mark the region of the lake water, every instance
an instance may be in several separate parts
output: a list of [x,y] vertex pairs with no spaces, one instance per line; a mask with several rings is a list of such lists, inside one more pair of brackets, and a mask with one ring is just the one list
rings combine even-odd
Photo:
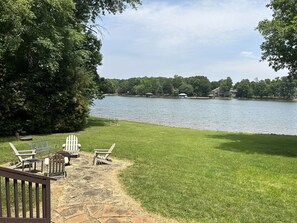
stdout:
[[233,132],[266,133],[292,135],[297,135],[297,103],[293,102],[260,101],[231,99],[233,100],[205,99],[173,99],[155,98],[133,97],[107,96],[102,100],[96,100],[91,109],[91,115],[101,117],[114,119],[135,121],[151,123],[162,125],[208,130],[220,130]]

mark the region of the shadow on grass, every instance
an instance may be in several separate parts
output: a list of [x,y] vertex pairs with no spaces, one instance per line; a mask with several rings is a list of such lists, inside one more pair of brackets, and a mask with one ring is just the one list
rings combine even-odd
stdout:
[[229,140],[220,144],[214,148],[224,150],[235,152],[239,152],[249,154],[264,154],[281,156],[290,157],[297,157],[297,137],[295,136],[266,135],[256,134],[247,135],[245,134],[238,134],[226,133],[228,134],[216,135],[212,135],[208,138],[216,139]]
[[88,123],[87,123],[85,128],[87,128],[99,126],[105,126],[109,125],[110,121],[109,119],[106,119],[94,117],[90,117],[89,119],[88,117]]
[[[116,121],[108,119],[107,119],[95,117],[89,117],[88,119],[88,123],[86,124],[85,129],[92,127],[101,126],[107,126],[111,124],[111,123]],[[3,142],[8,142],[15,141],[16,139],[14,135],[10,136],[6,136],[0,137],[0,143]],[[35,133],[32,135],[40,136],[40,137],[44,136],[45,138],[52,135],[57,133]],[[75,134],[75,132],[58,132],[57,134],[62,134],[64,133]],[[27,144],[31,142],[29,141],[24,141],[23,140],[24,144]],[[22,135],[19,137],[23,137],[27,135]],[[30,135],[29,133],[28,136]]]

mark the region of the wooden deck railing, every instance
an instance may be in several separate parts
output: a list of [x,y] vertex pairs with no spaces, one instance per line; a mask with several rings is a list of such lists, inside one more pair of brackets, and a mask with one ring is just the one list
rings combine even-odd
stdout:
[[55,180],[55,179],[47,177],[19,171],[2,167],[0,167],[0,222],[11,223],[51,223],[51,210],[50,187],[50,180]]

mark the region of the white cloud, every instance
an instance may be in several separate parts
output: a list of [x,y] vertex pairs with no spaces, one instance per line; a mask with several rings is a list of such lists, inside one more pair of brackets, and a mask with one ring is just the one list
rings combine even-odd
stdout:
[[261,59],[260,56],[255,55],[254,52],[250,51],[243,51],[239,54],[244,58],[252,59],[256,59],[260,60]]
[[260,20],[271,17],[270,12],[265,6],[270,0],[157,0],[145,0],[138,10],[129,9],[120,15],[103,17],[104,27],[109,31],[104,34],[102,51],[103,55],[103,66],[99,68],[100,75],[110,78],[127,78],[135,76],[172,76],[176,74],[184,76],[204,75],[213,80],[217,80],[231,76],[237,81],[246,78],[272,78],[278,75],[264,62],[260,63],[260,51],[261,35],[254,29]]
[[235,0],[221,1],[206,0],[202,1],[188,1],[184,4],[178,3],[168,3],[160,1],[146,2],[137,11],[130,9],[123,14],[115,17],[113,21],[119,19],[124,26],[117,26],[114,32],[124,33],[132,37],[136,34],[131,29],[139,31],[136,36],[141,36],[143,43],[149,42],[160,49],[178,47],[214,45],[218,45],[235,40],[247,34],[256,27],[259,20],[269,16],[269,12],[265,7],[263,0],[257,2],[262,2],[262,7],[250,0]]

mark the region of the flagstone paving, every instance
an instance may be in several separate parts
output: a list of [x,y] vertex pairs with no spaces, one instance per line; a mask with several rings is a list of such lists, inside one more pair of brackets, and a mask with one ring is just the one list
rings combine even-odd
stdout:
[[155,223],[159,222],[170,223],[175,223],[176,221],[158,216],[147,212],[133,199],[129,197],[118,181],[118,174],[132,164],[122,160],[113,160],[112,165],[98,165],[94,166],[92,163],[92,154],[88,153],[81,153],[80,157],[71,159],[71,165],[66,167],[67,174],[67,178],[61,178],[56,181],[52,181],[51,188],[52,222],[57,223],[129,223]]

